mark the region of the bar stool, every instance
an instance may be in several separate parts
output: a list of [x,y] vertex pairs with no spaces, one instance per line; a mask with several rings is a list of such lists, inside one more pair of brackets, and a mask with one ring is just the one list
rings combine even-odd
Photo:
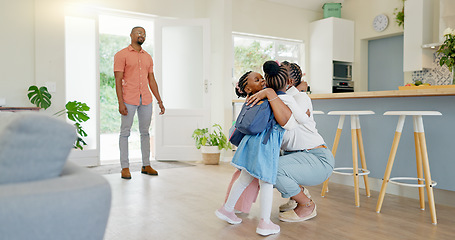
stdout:
[[[383,201],[386,191],[387,183],[392,183],[410,187],[419,187],[419,197],[421,210],[425,210],[424,187],[425,187],[427,191],[428,201],[430,209],[432,221],[433,224],[437,224],[435,205],[434,201],[433,188],[437,183],[431,179],[430,169],[427,150],[422,116],[438,116],[443,115],[437,111],[388,111],[383,114],[386,115],[395,115],[399,117],[391,149],[382,184],[375,212],[380,213]],[[390,178],[391,172],[404,124],[406,116],[413,116],[414,133],[417,174],[417,178],[411,177],[396,177]],[[401,180],[417,180],[417,183],[405,183]]]
[[325,113],[323,111],[315,110],[313,110],[313,114],[316,115],[322,115]]
[[[344,122],[345,116],[349,114],[351,121],[351,139],[352,149],[353,167],[342,167],[334,168],[333,173],[344,175],[349,175],[354,177],[355,199],[355,206],[358,207],[360,206],[359,190],[359,176],[363,176],[365,185],[366,193],[367,196],[370,197],[370,190],[368,182],[368,177],[367,175],[371,172],[367,168],[366,164],[363,141],[361,132],[361,128],[360,124],[359,115],[371,115],[376,114],[372,111],[368,110],[366,111],[330,111],[327,115],[338,115],[340,116],[334,142],[332,149],[332,153],[334,157],[335,157]],[[324,182],[321,194],[322,197],[325,197],[326,192],[328,192],[328,184],[329,178]],[[359,151],[361,163],[362,168],[358,169],[358,162],[357,151]],[[347,170],[351,170],[353,172],[344,172]]]

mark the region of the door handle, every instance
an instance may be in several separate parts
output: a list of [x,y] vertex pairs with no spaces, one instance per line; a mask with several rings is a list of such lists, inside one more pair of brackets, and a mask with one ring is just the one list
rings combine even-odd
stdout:
[[205,93],[208,93],[208,90],[209,84],[207,79],[205,79],[204,82],[204,89]]

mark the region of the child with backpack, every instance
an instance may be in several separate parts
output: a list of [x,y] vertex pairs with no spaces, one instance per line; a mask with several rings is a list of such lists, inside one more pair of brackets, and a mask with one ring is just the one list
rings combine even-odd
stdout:
[[[273,197],[273,186],[276,180],[278,161],[284,129],[277,123],[271,109],[274,102],[278,97],[279,94],[284,94],[286,90],[286,81],[265,81],[261,74],[251,71],[246,73],[240,78],[236,88],[236,94],[240,97],[247,97],[262,90],[266,86],[276,91],[276,94],[271,94],[265,99],[254,105],[264,111],[249,111],[250,106],[245,103],[235,124],[240,124],[244,118],[251,118],[241,114],[251,112],[256,113],[269,111],[268,116],[262,114],[259,118],[268,120],[262,123],[265,128],[262,132],[255,134],[248,134],[243,137],[232,159],[232,165],[241,170],[240,176],[235,182],[232,187],[226,202],[222,207],[215,211],[217,217],[231,224],[239,224],[243,220],[235,215],[234,207],[240,196],[245,189],[255,178],[259,180],[260,190],[261,219],[256,230],[258,234],[265,236],[278,233],[281,228],[270,220]],[[287,71],[283,66],[275,73],[283,75],[283,79],[287,79]],[[287,108],[283,103],[278,107],[283,107]]]

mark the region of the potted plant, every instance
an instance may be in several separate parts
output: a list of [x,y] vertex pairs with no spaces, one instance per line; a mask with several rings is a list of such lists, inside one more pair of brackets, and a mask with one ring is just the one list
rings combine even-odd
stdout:
[[[64,109],[59,111],[53,115],[58,117],[66,114],[67,118],[73,122],[76,129],[77,134],[77,138],[75,142],[73,147],[77,149],[83,150],[83,146],[87,145],[83,138],[87,137],[87,133],[83,129],[81,123],[86,121],[91,118],[85,113],[91,109],[84,103],[76,101],[68,101]],[[28,97],[31,103],[38,107],[46,109],[51,106],[51,95],[45,86],[38,88],[37,86],[33,85],[28,88]]]
[[440,66],[446,65],[448,68],[452,73],[452,83],[450,84],[455,84],[455,30],[450,28],[448,28],[444,30],[443,35],[445,39],[443,43],[436,52],[438,53],[438,56],[441,55],[440,61],[439,62]]
[[402,26],[404,29],[404,16],[405,18],[404,11],[404,4],[405,0],[402,0],[403,4],[403,7],[401,9],[395,8],[394,10],[395,20],[398,25],[398,26]]
[[223,149],[227,150],[232,148],[232,147],[228,140],[226,136],[222,131],[221,125],[217,124],[212,125],[212,130],[210,133],[208,128],[198,128],[193,131],[192,137],[195,141],[196,148],[201,150],[202,155],[204,164],[211,165],[215,165],[219,164],[220,156],[220,151]]

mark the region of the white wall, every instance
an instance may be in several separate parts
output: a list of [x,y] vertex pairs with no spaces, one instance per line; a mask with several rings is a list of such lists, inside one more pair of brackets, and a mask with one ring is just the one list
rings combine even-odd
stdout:
[[[364,0],[351,0],[347,1],[344,1],[342,8],[342,17],[348,19],[355,21],[355,59],[353,65],[353,79],[355,82],[355,91],[368,91],[368,40],[381,38],[398,35],[403,33],[403,28],[398,26],[398,25],[395,21],[393,13],[395,8],[403,8],[402,1],[396,0],[384,0],[380,1]],[[389,19],[389,26],[382,32],[377,32],[373,29],[372,24],[374,17],[382,13],[387,15]]]
[[25,0],[21,1],[0,1],[0,30],[1,34],[0,43],[1,47],[0,54],[0,70],[1,74],[0,79],[0,98],[6,98],[6,106],[31,106],[26,95],[28,87],[35,83],[35,65],[34,52],[35,48],[34,37],[34,0]]
[[[356,91],[368,91],[368,40],[383,38],[403,34],[403,28],[395,22],[395,16],[393,15],[395,8],[401,9],[403,6],[402,1],[398,0],[349,0],[343,2],[342,9],[342,18],[349,19],[355,21],[355,60],[353,66],[353,79],[355,82]],[[373,31],[372,24],[374,17],[381,13],[386,14],[389,19],[389,26],[382,32]],[[434,11],[433,28],[437,30],[432,33],[435,42],[438,38],[437,33],[436,33],[439,27],[439,0],[433,0],[435,12]],[[411,80],[411,73],[404,73],[403,76],[404,80],[403,83],[410,82]]]

